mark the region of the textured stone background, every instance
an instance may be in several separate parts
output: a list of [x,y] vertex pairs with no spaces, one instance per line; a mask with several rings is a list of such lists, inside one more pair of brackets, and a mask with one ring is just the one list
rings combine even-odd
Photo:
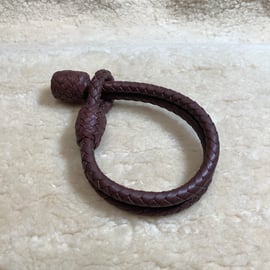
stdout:
[[[0,269],[116,269],[186,269],[266,269],[270,269],[270,195],[269,151],[270,131],[270,75],[270,1],[233,0],[125,1],[64,1],[2,0],[0,4],[0,187]],[[79,150],[75,142],[74,125],[79,107],[66,105],[54,100],[49,91],[50,77],[56,70],[75,69],[88,71],[91,75],[100,68],[110,69],[116,79],[150,82],[177,90],[196,100],[209,112],[216,124],[220,135],[221,145],[220,161],[212,184],[203,198],[191,208],[176,215],[161,218],[139,217],[119,210],[103,201],[90,187],[82,173]],[[96,155],[99,164],[109,177],[130,187],[151,190],[170,189],[186,181],[199,166],[202,153],[196,137],[191,129],[181,120],[157,107],[131,102],[117,102],[108,115],[107,129]]]

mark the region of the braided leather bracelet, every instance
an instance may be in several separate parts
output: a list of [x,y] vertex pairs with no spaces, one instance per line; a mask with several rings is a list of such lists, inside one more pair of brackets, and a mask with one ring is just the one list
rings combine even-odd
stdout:
[[[54,73],[51,82],[51,89],[54,97],[63,101],[71,103],[85,103],[80,111],[76,123],[76,132],[77,142],[80,148],[84,172],[89,182],[98,193],[109,202],[123,209],[140,214],[159,215],[163,215],[177,212],[190,206],[200,198],[206,191],[212,179],[213,174],[218,161],[219,151],[219,144],[218,135],[214,124],[208,114],[198,104],[187,97],[172,90],[150,84],[120,81],[115,81],[109,71],[105,70],[98,70],[91,81],[88,73],[76,71],[67,70]],[[94,149],[98,147],[106,125],[106,119],[105,115],[112,106],[112,100],[132,100],[145,102],[160,106],[178,115],[186,121],[196,132],[201,142],[204,152],[203,161],[199,169],[193,177],[185,184],[177,188],[168,191],[156,192],[150,192],[128,188],[113,181],[103,174],[96,162],[94,154]]]

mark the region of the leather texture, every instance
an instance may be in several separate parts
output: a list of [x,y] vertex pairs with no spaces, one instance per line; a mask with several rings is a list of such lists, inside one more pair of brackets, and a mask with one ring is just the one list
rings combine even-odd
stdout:
[[[140,214],[155,215],[164,215],[178,212],[190,206],[195,202],[199,200],[206,191],[211,181],[218,161],[219,153],[219,140],[216,128],[210,117],[201,106],[189,98],[175,91],[162,87],[143,83],[115,81],[109,71],[105,70],[99,70],[95,75],[91,82],[89,83],[90,78],[84,72],[72,71],[63,71],[57,72],[53,75],[51,83],[52,92],[55,97],[64,101],[72,102],[74,96],[74,103],[85,101],[85,104],[80,111],[76,123],[76,130],[77,142],[80,148],[84,172],[89,182],[97,192],[106,200],[119,208]],[[189,181],[180,187],[171,190],[159,192],[153,192],[131,189],[117,183],[107,177],[100,169],[97,164],[95,159],[94,150],[98,147],[106,126],[106,114],[112,106],[112,100],[132,100],[145,102],[160,106],[176,114],[185,120],[188,124],[192,126],[200,139],[204,152],[203,161],[199,169]]]

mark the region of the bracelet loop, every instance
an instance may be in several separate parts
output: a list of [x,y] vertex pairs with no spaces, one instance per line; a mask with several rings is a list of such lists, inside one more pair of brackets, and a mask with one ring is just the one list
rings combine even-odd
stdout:
[[[97,72],[91,82],[88,73],[68,71],[57,72],[53,75],[51,84],[52,92],[55,97],[68,102],[87,102],[80,111],[76,123],[76,130],[77,142],[80,148],[84,172],[89,182],[98,193],[109,202],[123,209],[141,214],[158,215],[163,215],[177,212],[190,206],[200,198],[206,191],[212,179],[213,174],[218,161],[219,153],[219,141],[217,132],[215,126],[210,117],[198,104],[187,97],[179,93],[169,89],[149,84],[142,83],[114,81],[110,72],[105,70],[101,70]],[[150,103],[164,108],[178,115],[193,127],[200,139],[204,152],[203,161],[198,171],[188,182],[181,186],[171,190],[159,192],[153,192],[131,189],[117,183],[110,179],[102,173],[96,162],[94,154],[94,150],[99,144],[105,129],[106,123],[106,115],[112,104],[112,100],[121,100],[119,99],[140,101]]]

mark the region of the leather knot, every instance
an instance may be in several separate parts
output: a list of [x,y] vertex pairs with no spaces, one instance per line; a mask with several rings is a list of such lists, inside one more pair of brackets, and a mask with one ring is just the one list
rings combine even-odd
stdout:
[[110,72],[106,70],[100,70],[95,73],[95,75],[91,81],[88,73],[79,71],[67,70],[62,70],[54,73],[51,80],[51,88],[53,96],[56,98],[69,103],[85,103],[86,101],[92,105],[99,103],[104,82],[114,80]]
[[88,94],[87,98],[86,103],[82,108],[79,113],[76,123],[76,132],[77,142],[79,146],[83,141],[87,140],[89,142],[93,143],[93,147],[95,148],[99,145],[100,141],[105,129],[106,123],[106,117],[105,115],[112,106],[112,101],[106,100],[102,100],[101,97],[104,82],[114,80],[110,72],[106,70],[100,70],[95,73],[95,75],[89,85],[88,90]]
[[68,70],[59,71],[54,73],[51,80],[51,88],[53,96],[58,99],[65,102],[72,103],[85,103],[88,96],[88,90],[90,83],[90,76],[85,72],[76,71]]

